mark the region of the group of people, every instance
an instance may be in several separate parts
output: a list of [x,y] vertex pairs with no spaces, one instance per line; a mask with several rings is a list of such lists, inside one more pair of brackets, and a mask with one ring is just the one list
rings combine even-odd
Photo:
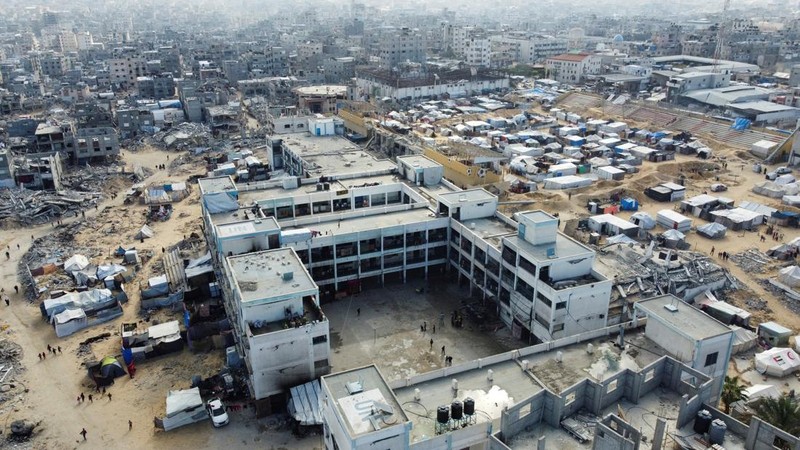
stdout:
[[47,347],[47,352],[43,352],[38,354],[40,361],[45,360],[48,353],[52,353],[54,355],[62,354],[62,350],[60,346],[55,346],[55,347],[48,344]]

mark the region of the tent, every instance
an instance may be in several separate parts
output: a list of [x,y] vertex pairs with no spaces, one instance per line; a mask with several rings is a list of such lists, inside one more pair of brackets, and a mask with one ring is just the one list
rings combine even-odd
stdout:
[[783,284],[792,288],[796,288],[800,287],[800,268],[796,265],[791,265],[793,266],[786,267],[780,270],[778,276],[778,280]]
[[66,309],[62,312],[53,316],[52,315],[51,323],[53,324],[57,337],[63,337],[68,336],[87,327],[88,325],[88,319],[85,312],[79,308],[72,308],[70,309]]
[[754,348],[757,342],[757,335],[753,332],[747,329],[736,326],[729,326],[733,331],[733,343],[732,354],[736,354]]
[[652,216],[646,212],[636,212],[630,217],[630,221],[638,225],[642,230],[647,230],[655,228],[656,223]]
[[149,226],[145,224],[139,231],[136,235],[134,239],[146,239],[151,238],[154,236],[154,232]]
[[780,244],[769,249],[766,253],[767,255],[780,260],[787,260],[791,258],[794,251],[794,247],[786,244]]
[[657,212],[656,222],[665,228],[672,229],[683,232],[687,232],[690,231],[692,224],[692,220],[672,210],[664,209]]
[[747,397],[747,402],[750,403],[756,400],[763,398],[777,398],[781,396],[780,392],[774,385],[760,384],[756,384],[745,389],[744,393]]
[[627,244],[631,243],[635,244],[638,242],[624,234],[617,234],[606,239],[607,244]]
[[776,347],[755,355],[756,370],[761,374],[782,377],[793,373],[800,370],[800,355],[791,348],[782,348]]
[[69,308],[94,309],[98,309],[113,303],[117,301],[109,289],[96,289],[89,291],[70,293],[57,298],[46,299],[39,305],[43,316],[50,318],[54,315],[60,313]]
[[85,269],[89,265],[89,261],[87,257],[83,255],[77,254],[67,260],[64,264],[64,270],[68,272],[79,271]]
[[752,189],[754,193],[765,196],[773,198],[781,198],[785,195],[789,195],[783,187],[776,184],[770,181],[765,181],[755,185]]
[[639,204],[637,200],[633,198],[628,197],[621,199],[620,204],[620,209],[624,211],[638,211]]
[[685,235],[679,231],[674,229],[670,229],[661,234],[666,240],[677,241],[681,241],[685,239]]
[[209,214],[214,214],[224,212],[233,211],[239,208],[238,202],[233,194],[225,192],[218,192],[214,193],[210,193],[203,196],[203,201]]
[[782,198],[782,203],[790,206],[794,206],[796,207],[800,206],[800,195],[784,195]]
[[114,357],[109,356],[104,358],[99,362],[87,363],[88,376],[99,386],[108,386],[114,383],[114,379],[125,375],[126,373],[120,362]]
[[169,391],[166,401],[166,416],[162,419],[156,421],[156,424],[161,426],[166,432],[176,428],[203,420],[208,419],[209,416],[204,407],[199,388],[195,387],[187,390],[181,390]]
[[719,239],[724,237],[727,229],[725,226],[719,223],[713,222],[697,227],[697,232],[701,235],[710,239]]

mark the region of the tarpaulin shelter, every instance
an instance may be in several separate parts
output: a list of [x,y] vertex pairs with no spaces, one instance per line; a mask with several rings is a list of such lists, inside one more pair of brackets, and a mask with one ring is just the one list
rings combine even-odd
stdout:
[[719,239],[724,237],[727,230],[725,226],[721,224],[716,222],[705,224],[700,226],[696,229],[699,234],[705,237],[712,239]]
[[204,407],[199,388],[195,387],[187,390],[173,390],[169,391],[166,401],[166,416],[156,421],[156,425],[167,431],[210,418]]
[[796,288],[800,287],[800,268],[796,265],[791,265],[793,266],[786,267],[780,270],[778,276],[778,280],[783,284],[792,288]]
[[145,224],[140,229],[137,233],[135,237],[135,238],[139,240],[144,239],[148,239],[153,237],[155,233],[154,232],[149,226]]
[[68,336],[87,327],[88,325],[88,319],[85,312],[79,308],[71,308],[54,315],[51,320],[57,336],[62,337]]
[[629,220],[634,223],[638,225],[641,229],[645,230],[649,230],[655,228],[656,222],[650,214],[646,212],[642,211],[641,212],[637,212],[632,215]]
[[755,365],[756,371],[762,374],[780,377],[792,374],[800,369],[800,355],[791,348],[784,348],[776,347],[755,355]]
[[620,200],[620,209],[624,211],[637,211],[639,207],[639,203],[635,198],[627,197]]
[[87,257],[83,255],[77,254],[67,260],[64,264],[64,271],[70,272],[79,271],[84,269],[89,265],[89,261]]
[[780,391],[774,385],[760,384],[756,384],[745,389],[744,392],[747,398],[747,402],[750,403],[756,400],[763,398],[777,398],[781,396]]
[[108,356],[99,361],[99,362],[87,363],[88,376],[99,386],[107,386],[114,383],[114,379],[125,375],[126,373],[122,365],[115,357]]
[[99,309],[117,302],[117,300],[109,289],[96,289],[82,292],[70,293],[60,297],[44,300],[40,305],[40,309],[43,315],[49,319],[55,314],[57,314],[69,308],[78,308],[85,309],[90,308],[95,309]]
[[290,388],[290,394],[291,394],[287,407],[289,414],[301,425],[305,426],[318,425],[322,424],[321,404],[322,396],[319,380],[314,380],[307,383]]

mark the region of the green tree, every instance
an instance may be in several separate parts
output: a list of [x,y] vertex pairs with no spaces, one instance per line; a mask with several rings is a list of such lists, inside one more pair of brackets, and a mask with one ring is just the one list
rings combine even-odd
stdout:
[[738,376],[731,377],[725,376],[721,396],[721,400],[723,404],[725,413],[729,415],[731,404],[741,400],[747,400],[747,395],[745,392],[745,387],[739,383],[739,379]]
[[784,394],[777,398],[767,397],[760,400],[752,406],[757,416],[764,421],[793,435],[800,435],[800,403],[796,397]]

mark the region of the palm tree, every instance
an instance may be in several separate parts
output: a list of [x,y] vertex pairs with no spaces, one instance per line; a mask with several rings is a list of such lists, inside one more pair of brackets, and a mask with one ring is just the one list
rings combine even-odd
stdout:
[[752,407],[758,417],[766,422],[791,434],[796,435],[800,434],[800,403],[796,397],[785,394],[782,394],[779,398],[769,397],[761,399]]
[[721,396],[721,400],[723,404],[725,413],[730,414],[730,406],[734,403],[741,400],[747,400],[747,395],[745,392],[745,387],[739,383],[739,379],[738,376],[731,377],[725,376]]

